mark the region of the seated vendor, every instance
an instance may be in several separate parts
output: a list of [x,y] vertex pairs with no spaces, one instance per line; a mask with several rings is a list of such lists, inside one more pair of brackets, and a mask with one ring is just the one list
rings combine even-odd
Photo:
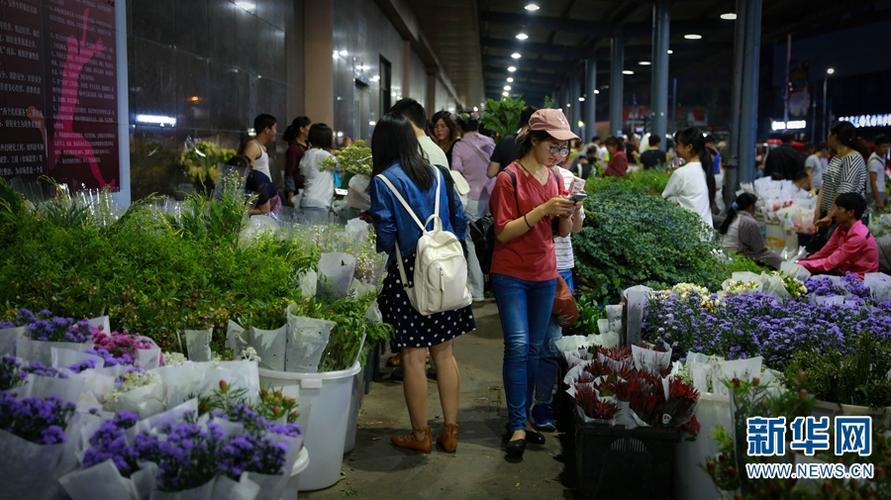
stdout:
[[819,251],[798,262],[802,267],[815,274],[836,274],[857,273],[862,279],[865,273],[877,272],[879,268],[877,241],[861,219],[867,207],[866,200],[858,193],[843,193],[838,195],[828,217],[833,219],[837,226],[827,244]]
[[754,216],[757,197],[750,193],[741,193],[731,206],[720,229],[722,236],[722,246],[729,251],[738,253],[744,256],[775,269],[779,269],[783,259],[777,254],[765,247],[760,227]]

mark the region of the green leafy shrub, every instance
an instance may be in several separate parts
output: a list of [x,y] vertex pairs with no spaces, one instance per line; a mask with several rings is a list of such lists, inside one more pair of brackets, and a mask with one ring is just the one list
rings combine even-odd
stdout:
[[588,179],[586,186],[586,192],[594,192],[609,186],[619,184],[630,190],[637,191],[659,197],[664,190],[671,175],[671,171],[663,170],[649,169],[626,175],[625,177],[597,177],[593,176]]
[[515,99],[511,98],[504,98],[500,100],[495,100],[491,98],[487,100],[486,105],[481,117],[481,123],[483,127],[496,133],[498,139],[516,132],[519,120],[526,103],[522,98]]
[[572,238],[576,262],[576,279],[581,290],[589,292],[600,303],[618,301],[621,290],[639,283],[656,288],[668,288],[677,283],[687,282],[715,289],[735,270],[752,268],[744,259],[724,257],[712,241],[710,231],[703,226],[698,216],[656,196],[649,195],[647,185],[654,185],[657,176],[647,174],[646,181],[636,182],[639,177],[632,176],[626,181],[605,181],[594,185],[585,203],[586,217],[584,229]]

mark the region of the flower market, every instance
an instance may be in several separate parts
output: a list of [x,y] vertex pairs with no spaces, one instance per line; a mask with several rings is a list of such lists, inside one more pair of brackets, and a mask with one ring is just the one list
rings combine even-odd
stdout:
[[887,1],[638,0],[451,0],[437,4],[412,0],[0,0],[0,449],[0,500],[270,500],[362,498],[753,500],[891,499],[891,186],[891,59],[887,55],[891,8]]

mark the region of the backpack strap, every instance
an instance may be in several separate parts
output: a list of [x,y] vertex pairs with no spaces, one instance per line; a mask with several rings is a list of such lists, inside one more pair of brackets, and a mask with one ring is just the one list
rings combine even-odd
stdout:
[[[382,173],[377,176],[389,189],[403,206],[421,230],[422,234],[427,232],[426,225],[422,223],[416,214],[398,190],[385,175]],[[441,230],[442,224],[439,216],[440,208],[440,191],[441,185],[440,181],[441,175],[438,168],[433,167],[436,174],[436,197],[434,214],[427,218],[427,223],[434,218],[434,228]],[[397,257],[397,264],[403,286],[408,294],[408,284],[407,275],[404,266],[398,239],[397,240],[395,246]]]

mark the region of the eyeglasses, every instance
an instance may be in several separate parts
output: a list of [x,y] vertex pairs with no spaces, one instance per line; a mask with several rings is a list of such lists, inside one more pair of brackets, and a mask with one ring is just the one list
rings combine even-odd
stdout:
[[551,144],[549,147],[549,154],[563,157],[567,157],[570,152],[569,145],[563,145],[563,146]]

